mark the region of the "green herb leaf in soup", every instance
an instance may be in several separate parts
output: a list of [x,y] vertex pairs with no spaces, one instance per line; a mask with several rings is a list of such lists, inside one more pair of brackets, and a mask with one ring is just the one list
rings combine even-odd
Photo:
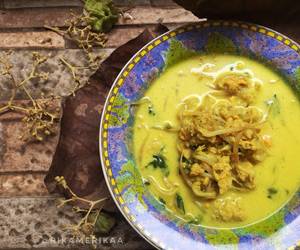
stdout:
[[166,204],[166,202],[163,198],[159,197],[159,201],[164,205]]
[[184,214],[185,214],[185,208],[183,200],[181,196],[181,194],[180,196],[177,192],[176,194],[176,198],[175,196],[176,200],[176,205],[177,207],[180,211],[181,212]]
[[160,169],[161,169],[165,176],[167,176],[169,175],[169,171],[168,166],[166,163],[166,158],[163,156],[162,151],[162,150],[157,154],[155,154],[151,157],[153,157],[153,160],[146,165],[146,168],[150,166],[151,166],[155,169],[159,168]]
[[276,188],[272,187],[270,188],[268,188],[267,191],[268,193],[267,198],[272,199],[278,192],[278,190]]

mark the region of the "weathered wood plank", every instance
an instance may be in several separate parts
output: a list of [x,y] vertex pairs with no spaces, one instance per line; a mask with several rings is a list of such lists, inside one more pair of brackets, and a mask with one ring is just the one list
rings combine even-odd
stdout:
[[[113,0],[114,4],[119,7],[124,7],[122,6],[130,7],[139,5],[142,6],[146,6],[151,4],[150,1],[152,0]],[[161,0],[163,1],[165,0]]]
[[48,195],[48,192],[44,183],[44,181],[45,173],[35,173],[17,174],[13,173],[11,174],[0,174],[0,197],[14,197],[29,196],[33,197],[40,196],[44,196]]
[[[111,48],[119,47],[121,45],[125,43],[134,38],[144,31],[147,28],[152,29],[158,24],[147,24],[149,25],[135,26],[130,26],[120,27],[120,26],[113,29],[108,35],[108,40],[106,46],[106,47]],[[163,24],[170,30],[178,27],[182,25],[182,23],[165,23],[167,24]]]
[[150,0],[152,6],[159,7],[178,7],[178,5],[171,0]]
[[63,6],[63,7],[67,6],[71,7],[78,6],[82,6],[83,4],[84,3],[80,0],[49,0],[45,1],[41,0],[3,0],[4,4],[4,8],[8,9],[25,8],[45,7],[58,7]]
[[[25,8],[30,8],[51,7],[74,7],[83,6],[83,1],[79,0],[46,0],[48,1],[40,0],[3,0],[3,4],[4,8],[8,9]],[[113,0],[114,4],[117,6],[126,6],[147,5],[151,5],[150,0]],[[166,2],[163,0],[154,0],[159,4],[160,4],[167,5],[162,2]],[[171,0],[167,0],[168,4],[174,5],[172,4],[174,4]]]
[[0,48],[4,48],[8,49],[13,48],[51,48],[55,49],[60,48],[64,48],[65,46],[65,42],[62,36],[61,36],[54,32],[48,31],[45,31],[41,32],[0,32]]
[[[66,7],[62,7],[58,8],[54,7],[55,8],[47,8],[18,9],[4,10],[0,11],[0,29],[13,28],[37,28],[45,26],[43,25],[58,26],[60,27],[65,26],[65,20],[71,17],[70,11],[71,9]],[[118,25],[154,24],[159,22],[166,23],[174,23],[197,22],[199,19],[192,14],[192,13],[181,8],[164,8],[145,6],[136,6],[129,9],[126,7],[122,8],[127,14],[119,19]],[[81,8],[72,8],[72,11],[76,14],[81,13]]]
[[132,17],[132,19],[128,18],[124,19],[125,18],[119,18],[119,25],[138,24],[143,24],[166,23],[179,23],[196,22],[200,20],[190,12],[182,8],[171,8],[149,7],[144,7],[138,6],[128,10],[125,12]]
[[[79,219],[72,211],[69,207],[58,209],[55,205],[55,198],[20,198],[16,199],[12,198],[2,198],[0,201],[0,219],[1,223],[0,230],[0,249],[40,248],[47,249],[67,248],[72,249],[90,249],[87,245],[81,243],[91,240],[80,238],[74,238],[70,232],[63,230],[64,226],[76,223]],[[103,250],[115,248],[118,249],[154,249],[132,229],[121,215],[118,215],[117,225],[110,234],[109,237],[114,237],[114,239],[110,238],[105,240],[104,237],[98,238],[99,243],[98,248]]]
[[[76,7],[83,6],[83,2],[80,0],[50,0],[46,1],[40,0],[3,0],[3,7],[7,9],[28,8],[54,7]],[[141,5],[139,6],[149,6],[149,5],[162,7],[171,6],[175,7],[179,6],[171,0],[113,0],[114,4],[119,7],[127,6],[126,7]]]
[[[66,44],[63,37],[54,32],[45,31],[27,32],[15,31],[17,32],[0,32],[0,49],[51,49],[72,48],[77,48],[75,44],[66,40]],[[108,40],[106,44],[106,48],[114,48],[118,47],[133,38],[139,35],[146,27],[129,26],[131,27],[117,27],[110,32],[107,36]],[[152,27],[153,27],[153,25],[149,25]]]
[[[65,41],[61,36],[54,32],[45,31],[27,32],[16,31],[14,32],[0,32],[0,49],[58,49],[66,47],[67,48],[77,48],[75,44],[67,40]],[[137,36],[144,31],[145,28],[154,28],[155,24],[149,24],[151,25],[135,26],[136,25],[128,26],[120,26],[116,27],[110,32],[107,35],[108,40],[105,47],[108,48],[116,48],[132,39]],[[182,24],[166,24],[167,27],[171,29],[177,26],[179,26]]]
[[[43,48],[54,49],[61,48],[65,46],[67,48],[76,48],[76,46],[68,41],[64,44],[65,43],[61,36],[53,32],[42,31],[32,32],[23,32],[17,31],[15,32],[0,32],[0,49],[26,49],[30,48],[43,49]],[[122,26],[118,26],[113,29],[107,36],[108,40],[106,44],[106,48],[114,48],[118,47],[133,38],[140,34],[145,28],[153,28],[155,24],[145,24],[141,26],[136,25]],[[292,25],[289,27],[285,28],[281,25],[277,25],[274,29],[284,31],[285,34],[297,41],[300,41],[300,32],[296,32],[296,27]],[[164,25],[171,29],[178,27],[182,25],[182,23],[166,23]],[[205,19],[199,19],[200,21]]]
[[112,48],[118,47],[125,43],[134,38],[144,31],[145,27],[137,27],[123,28],[119,27],[121,28],[116,28],[111,31],[108,35],[108,40],[105,47]]
[[80,14],[82,12],[82,8],[57,7],[48,8],[47,9],[43,8],[21,9],[0,10],[0,29],[9,28],[26,28],[43,27],[44,25],[55,26],[65,26],[65,20],[71,18],[71,11],[76,14]]

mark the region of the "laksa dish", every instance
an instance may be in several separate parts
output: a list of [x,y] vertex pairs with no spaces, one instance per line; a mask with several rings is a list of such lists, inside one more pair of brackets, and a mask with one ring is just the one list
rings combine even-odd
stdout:
[[300,141],[299,127],[300,123],[300,108],[299,101],[292,91],[280,76],[262,64],[243,57],[227,55],[208,55],[189,58],[170,67],[156,79],[138,102],[132,104],[136,109],[133,139],[135,161],[142,175],[144,183],[159,202],[187,223],[220,228],[238,227],[257,222],[274,213],[288,201],[298,189],[300,181],[299,163],[300,159],[299,149]]

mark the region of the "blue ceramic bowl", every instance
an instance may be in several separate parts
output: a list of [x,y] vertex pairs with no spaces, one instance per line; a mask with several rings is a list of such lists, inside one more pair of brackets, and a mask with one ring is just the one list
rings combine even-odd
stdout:
[[102,117],[100,133],[100,152],[103,171],[110,191],[118,207],[128,221],[136,231],[157,248],[176,249],[280,249],[294,248],[300,242],[300,191],[282,208],[274,214],[264,220],[252,225],[234,229],[214,229],[186,224],[166,210],[151,194],[144,185],[132,154],[132,129],[134,121],[134,117],[129,104],[138,100],[156,77],[163,71],[170,60],[180,60],[193,52],[206,53],[232,53],[253,58],[271,67],[284,77],[298,95],[300,91],[300,48],[298,44],[285,36],[267,28],[253,24],[227,21],[210,21],[182,27],[168,32],[153,40],[136,53],[123,69],[115,81],[107,98]]

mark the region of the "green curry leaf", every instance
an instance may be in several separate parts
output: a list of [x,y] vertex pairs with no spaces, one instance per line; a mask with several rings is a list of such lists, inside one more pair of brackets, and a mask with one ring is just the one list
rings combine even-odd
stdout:
[[158,169],[157,168],[161,169],[165,176],[167,176],[169,175],[169,171],[165,156],[163,156],[162,151],[162,150],[157,154],[155,154],[152,156],[153,160],[146,165],[146,168],[150,166],[153,166],[154,169]]
[[184,214],[185,214],[185,208],[183,200],[180,194],[176,193],[176,198],[175,196],[176,201],[176,205],[179,210]]
[[273,187],[271,187],[267,189],[268,195],[266,196],[270,199],[272,199],[274,195],[276,195],[278,192],[278,190]]
[[166,202],[163,198],[159,197],[159,202],[163,204],[164,206],[166,203]]

